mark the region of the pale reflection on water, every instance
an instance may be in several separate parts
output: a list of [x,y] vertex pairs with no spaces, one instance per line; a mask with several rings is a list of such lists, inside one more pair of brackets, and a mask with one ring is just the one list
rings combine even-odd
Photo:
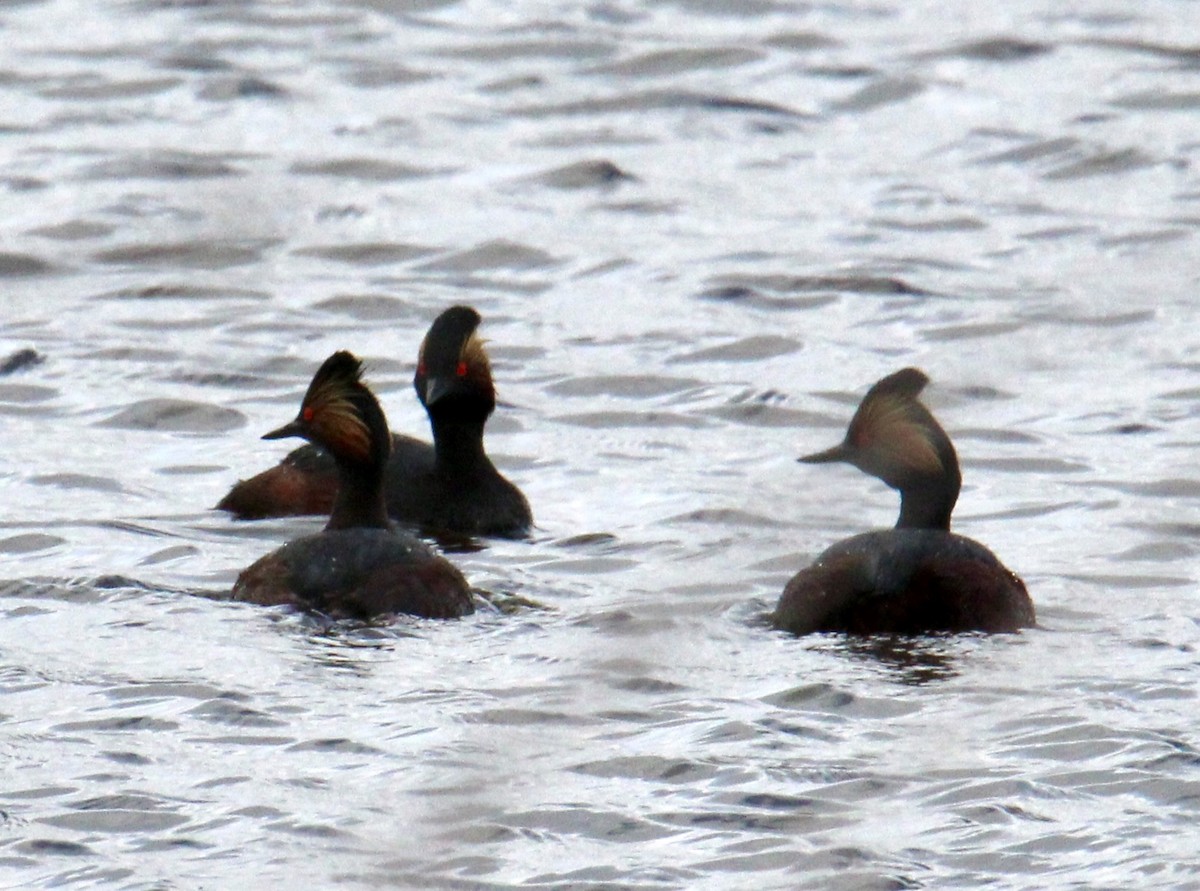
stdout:
[[[85,4],[34,0],[0,11],[0,123],[8,149],[0,163],[0,438],[1,751],[0,872],[10,886],[194,887],[298,882],[319,887],[1189,887],[1200,883],[1193,831],[1200,785],[1196,713],[1197,396],[1196,253],[1196,13],[1172,2],[1119,10],[1034,2],[953,12],[932,4],[809,6],[782,3],[408,4]],[[257,436],[290,417],[315,365],[338,347],[363,354],[394,428],[424,435],[427,425],[408,383],[427,322],[453,301],[481,310],[502,403],[488,430],[491,453],[528,494],[539,526],[531,540],[451,547],[453,558],[496,605],[466,621],[349,627],[220,601],[242,566],[319,519],[237,524],[208,510],[231,484],[284,454]],[[836,538],[895,520],[896,495],[851,469],[796,465],[794,457],[835,443],[866,385],[910,363],[933,377],[929,401],[958,445],[966,479],[955,522],[1024,575],[1042,626],[1017,636],[854,641],[779,636],[762,621],[789,575]]]

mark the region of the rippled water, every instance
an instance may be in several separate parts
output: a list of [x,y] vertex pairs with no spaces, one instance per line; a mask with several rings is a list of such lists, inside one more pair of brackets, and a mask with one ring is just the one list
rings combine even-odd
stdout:
[[[1196,240],[1200,219],[1200,14],[1192,3],[798,4],[762,0],[560,3],[31,3],[0,7],[0,498],[0,757],[0,877],[5,887],[571,887],[651,888],[1200,887],[1196,584],[1200,381]],[[489,448],[534,504],[536,536],[453,555],[477,587],[543,605],[456,622],[347,627],[215,599],[254,558],[319,520],[236,524],[208,509],[234,480],[268,466],[289,448],[257,437],[291,416],[313,368],[337,347],[362,353],[396,430],[427,431],[408,381],[427,322],[453,301],[482,311],[503,404],[489,427]],[[780,636],[761,622],[788,577],[833,539],[895,520],[896,495],[853,470],[796,465],[794,456],[833,444],[868,384],[907,363],[933,376],[930,402],[958,444],[966,478],[956,528],[988,543],[1028,581],[1042,627],[1019,635],[874,642]]]

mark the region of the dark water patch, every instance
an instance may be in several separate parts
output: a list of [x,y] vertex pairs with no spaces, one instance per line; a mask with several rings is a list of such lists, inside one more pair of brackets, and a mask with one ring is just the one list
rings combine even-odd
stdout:
[[[17,843],[15,847],[16,851],[36,855],[40,858],[44,856],[65,857],[77,857],[94,856],[96,852],[91,848],[83,844],[63,840],[43,839],[31,839]],[[27,866],[34,866],[33,862],[29,862]]]
[[1099,231],[1093,226],[1080,226],[1068,225],[1043,228],[1021,233],[1015,236],[1019,239],[1027,241],[1070,241],[1076,237]]
[[790,296],[776,297],[768,296],[755,288],[744,285],[721,285],[707,288],[696,295],[698,299],[711,301],[736,303],[740,305],[762,310],[809,310],[829,305],[836,302],[838,298],[834,295],[806,297]]
[[296,249],[292,253],[299,256],[307,256],[359,266],[375,266],[407,262],[407,261],[434,253],[439,249],[420,245],[392,242],[370,242],[366,243],[316,246]]
[[207,403],[165,398],[152,398],[134,403],[106,419],[97,423],[98,426],[127,429],[169,432],[208,433],[220,433],[244,427],[248,421],[241,412]]
[[133,766],[145,766],[155,763],[149,758],[136,752],[124,751],[106,751],[100,756],[110,761],[117,764]]
[[945,643],[956,638],[934,636],[914,638],[906,635],[888,635],[884,634],[864,637],[848,637],[841,642],[847,654],[857,660],[885,670],[891,678],[903,685],[915,687],[948,680],[959,675],[957,652],[952,644]]
[[[641,844],[666,838],[675,834],[675,830],[626,813],[605,811],[598,806],[550,806],[506,815],[500,821],[505,825],[528,832],[548,833],[569,838],[602,840],[608,843]],[[555,876],[554,881],[567,880],[565,884],[552,887],[585,887],[583,875],[573,873],[568,876]],[[624,875],[623,871],[602,867],[594,871],[611,874],[608,880],[618,880]],[[544,884],[551,876],[534,875],[529,881],[534,887]]]
[[254,74],[242,74],[234,76],[220,76],[209,78],[196,95],[201,99],[214,102],[227,102],[248,99],[282,100],[291,98],[291,91],[275,81]]
[[707,508],[690,511],[673,516],[664,522],[671,524],[682,523],[733,527],[738,528],[783,528],[790,525],[768,516],[740,509],[728,508]]
[[841,422],[834,422],[826,415],[782,406],[769,401],[749,400],[702,410],[701,414],[748,426],[795,429],[806,427],[820,427],[841,426]]
[[903,220],[892,218],[879,218],[870,221],[870,225],[898,231],[921,233],[967,232],[985,229],[988,225],[982,220],[976,217],[959,216],[935,219],[919,220]]
[[841,42],[835,38],[818,32],[810,31],[784,31],[773,34],[764,41],[764,45],[775,48],[797,52],[806,52],[829,49],[841,46]]
[[1200,45],[1173,44],[1129,38],[1090,38],[1082,41],[1084,44],[1150,55],[1174,62],[1184,69],[1200,69]]
[[445,169],[420,167],[399,162],[368,158],[343,158],[323,161],[296,162],[290,166],[289,171],[298,175],[327,177],[374,182],[392,182],[416,179],[451,172]]
[[795,353],[801,349],[801,343],[796,339],[774,335],[761,335],[743,338],[722,345],[705,348],[671,356],[666,361],[670,364],[740,362],[751,362]]
[[595,188],[611,189],[624,183],[636,182],[637,178],[623,170],[611,161],[601,159],[579,161],[549,170],[531,177],[526,177],[521,180],[561,190],[579,190]]
[[1112,106],[1133,111],[1194,111],[1200,108],[1200,92],[1170,92],[1147,91],[1127,94],[1109,102]]
[[188,710],[188,714],[210,723],[247,728],[278,728],[287,726],[285,722],[243,704],[240,697],[225,696],[223,695],[199,704]]
[[667,694],[685,694],[689,688],[684,685],[652,677],[636,676],[613,681],[610,685],[613,689],[655,696]]
[[563,262],[545,251],[505,239],[497,239],[484,242],[472,248],[424,263],[418,268],[422,270],[455,273],[470,273],[497,269],[520,270],[549,268],[559,265]]
[[981,458],[964,462],[969,469],[977,468],[1006,473],[1031,474],[1068,474],[1079,473],[1094,469],[1089,465],[1081,462],[1052,458]]
[[921,332],[922,339],[933,342],[944,342],[1001,336],[1020,330],[1025,327],[1025,323],[1017,322],[993,322],[944,326],[926,330]]
[[667,411],[648,411],[644,412],[622,411],[596,411],[558,415],[554,415],[554,420],[565,424],[590,429],[646,428],[677,428],[696,429],[708,426],[708,422],[700,418]]
[[832,111],[857,113],[872,111],[885,106],[902,103],[922,93],[926,88],[925,84],[914,78],[901,77],[897,78],[884,77],[864,86],[846,98],[831,104]]
[[206,700],[218,697],[224,697],[235,700],[240,698],[240,694],[225,692],[215,687],[204,684],[170,681],[146,681],[123,686],[111,686],[104,689],[104,695],[111,699],[121,702],[135,702],[146,703],[168,701],[176,699],[189,699]]
[[145,731],[162,732],[178,730],[180,726],[177,722],[143,715],[128,715],[114,718],[104,718],[82,721],[72,721],[60,723],[53,726],[54,731],[66,733],[129,733]]
[[[752,833],[760,838],[755,847],[774,846],[764,837],[770,835],[797,836],[837,825],[844,825],[844,818],[831,819],[827,814],[816,815],[801,807],[795,811],[763,810],[738,806],[719,806],[734,796],[721,796],[694,810],[657,813],[654,817],[669,825],[718,832]],[[732,856],[710,859],[703,862],[703,869],[739,872],[795,866],[796,854],[793,849],[764,855],[770,858],[770,864],[764,867],[752,865],[759,855]]]
[[177,560],[199,556],[201,552],[199,548],[191,545],[179,545],[162,549],[145,556],[137,564],[142,566],[159,565]]
[[47,600],[67,602],[96,602],[103,599],[92,583],[88,581],[68,581],[39,577],[25,579],[13,579],[0,581],[0,598],[11,598],[31,600]]
[[1153,321],[1158,316],[1158,311],[1153,309],[1086,314],[1077,312],[1039,313],[1029,316],[1030,320],[1045,323],[1058,324],[1074,327],[1109,328],[1140,324]]
[[774,707],[788,710],[860,718],[888,719],[914,713],[920,710],[920,704],[897,699],[861,696],[826,683],[814,683],[795,687],[762,697],[763,702]]
[[384,295],[366,294],[362,295],[340,295],[317,302],[312,308],[349,317],[360,321],[418,322],[423,318],[422,314],[409,303],[401,299]]
[[111,493],[121,493],[126,491],[118,481],[110,478],[83,474],[65,472],[60,473],[36,475],[28,479],[31,484],[73,490],[93,491]]
[[[582,548],[589,549],[597,548],[604,549],[609,549],[620,546],[620,540],[617,536],[610,533],[585,533],[554,541],[554,546],[570,549]],[[1200,534],[1200,527],[1198,527],[1198,534]]]
[[509,726],[545,726],[549,727],[572,726],[579,726],[587,723],[584,718],[566,713],[549,711],[544,709],[522,708],[494,708],[481,710],[463,719],[466,723]]
[[1093,480],[1088,485],[1108,489],[1126,494],[1156,498],[1174,498],[1195,499],[1200,498],[1200,480],[1185,478],[1170,478],[1146,482],[1115,480]]
[[1070,152],[1074,151],[1082,144],[1080,139],[1072,137],[1059,137],[1047,139],[1020,136],[1014,138],[1019,138],[1024,144],[977,158],[975,163],[983,165],[988,164],[1004,164],[1008,163],[1023,164],[1049,158],[1059,158]]
[[629,214],[641,216],[674,216],[678,210],[679,205],[673,202],[651,201],[612,201],[599,204],[596,208],[614,213]]
[[32,348],[24,348],[14,352],[0,362],[0,376],[4,376],[33,367],[45,361],[45,357]]
[[169,70],[176,70],[197,73],[203,73],[229,71],[233,69],[233,64],[217,55],[213,49],[198,46],[194,49],[178,48],[171,48],[168,53],[159,59],[157,63],[158,67]]
[[95,253],[91,257],[98,262],[114,265],[162,267],[182,267],[196,269],[222,269],[261,262],[265,252],[276,243],[268,240],[258,242],[215,240],[188,241],[169,243],[128,245]]
[[224,178],[245,175],[243,171],[232,165],[226,156],[194,152],[174,151],[165,151],[146,155],[115,158],[95,164],[85,170],[84,178],[96,180],[107,179],[121,180],[138,179],[155,179],[170,180]]
[[43,226],[30,230],[28,234],[59,241],[79,241],[107,237],[116,231],[116,227],[107,224],[82,220],[75,220],[63,223]]
[[882,75],[878,68],[862,65],[810,65],[803,68],[804,74],[810,77],[843,81],[848,80],[861,80],[867,78],[875,78]]
[[431,80],[439,75],[435,72],[415,69],[398,62],[383,62],[350,58],[336,61],[342,66],[342,80],[353,86],[366,89],[386,89],[405,86]]
[[561,396],[574,397],[586,397],[609,396],[636,399],[646,399],[702,389],[705,385],[697,379],[672,377],[659,375],[598,375],[588,377],[572,378],[545,386],[543,391]]
[[64,796],[73,794],[78,791],[77,787],[53,785],[5,792],[5,799],[32,800]]
[[[797,7],[791,3],[780,0],[672,0],[671,5],[677,7],[684,12],[719,18],[750,19],[797,12]],[[802,5],[801,9],[808,8]]]
[[272,822],[267,828],[273,831],[283,832],[302,837],[317,839],[333,839],[345,837],[349,835],[346,831],[330,825],[323,824],[299,822],[293,819]]
[[40,97],[70,101],[91,102],[149,97],[169,92],[182,83],[182,79],[177,77],[141,78],[122,80],[102,78],[89,75],[79,75],[66,78],[66,82],[58,86],[43,88],[37,91]]
[[746,288],[756,291],[769,291],[781,294],[807,294],[828,295],[845,294],[869,296],[873,295],[896,296],[928,296],[934,293],[900,278],[870,274],[808,275],[768,274],[741,274],[714,276],[707,281],[711,289],[735,289]]
[[280,748],[285,747],[295,742],[294,738],[285,736],[258,735],[248,734],[235,734],[233,735],[223,735],[186,738],[188,742],[208,744],[221,748],[229,746],[262,747]]
[[539,569],[544,572],[552,572],[557,574],[594,576],[619,572],[633,568],[639,565],[639,561],[633,559],[613,557],[595,557],[568,560],[562,559],[546,562],[539,564]]
[[[258,386],[262,386],[266,383],[262,377],[246,373],[218,371],[181,371],[164,376],[166,380],[192,385],[240,390],[247,390]],[[211,468],[201,465],[187,465],[201,472]]]
[[1174,576],[1150,575],[1138,576],[1111,574],[1092,573],[1090,574],[1064,574],[1062,578],[1086,583],[1098,588],[1125,591],[1132,591],[1161,588],[1195,587],[1195,580],[1190,578]]
[[1136,170],[1154,166],[1158,162],[1139,148],[1114,149],[1098,148],[1088,152],[1082,157],[1056,167],[1044,173],[1043,178],[1054,181],[1079,179],[1097,176],[1119,176]]
[[80,832],[117,834],[122,833],[135,834],[166,831],[190,822],[190,818],[184,815],[156,810],[143,810],[118,808],[90,810],[39,818],[37,822],[57,828]]
[[1098,238],[1096,242],[1100,247],[1136,247],[1142,245],[1157,245],[1180,241],[1191,237],[1192,233],[1177,229],[1157,229],[1148,231],[1136,232],[1118,236]]
[[699,70],[718,70],[736,67],[760,60],[765,57],[762,52],[738,47],[707,47],[703,48],[682,48],[652,51],[623,60],[605,63],[588,69],[587,73],[633,78],[673,77],[682,74]]
[[761,114],[799,120],[808,119],[812,116],[778,103],[742,97],[680,90],[661,89],[633,92],[608,97],[547,104],[518,106],[507,109],[506,113],[512,116],[534,118],[557,117],[586,117],[614,113],[638,113],[655,110],[681,110],[696,109],[713,111]]
[[[42,178],[30,176],[0,176],[0,183],[9,191],[15,193],[23,193],[41,191],[50,187],[50,183]],[[12,132],[21,128],[6,128],[0,124],[0,134]]]
[[345,738],[328,738],[295,743],[288,747],[288,751],[301,752],[333,753],[359,755],[382,755],[383,751],[375,747]]
[[665,758],[658,756],[616,756],[608,759],[582,763],[569,768],[572,772],[594,777],[609,779],[621,778],[678,784],[708,781],[720,773],[718,767],[689,760]]
[[1176,542],[1153,542],[1138,545],[1114,554],[1112,559],[1122,561],[1134,561],[1163,562],[1183,560],[1192,558],[1197,552],[1198,547]]
[[966,440],[1022,445],[1040,445],[1043,441],[1037,436],[1010,429],[994,428],[956,427],[952,432],[952,436],[955,441]]
[[[491,295],[514,295],[523,297],[539,295],[556,288],[557,282],[547,279],[522,277],[518,278],[506,278],[499,275],[482,275],[445,270],[440,283],[447,288],[466,296],[459,297],[463,300],[482,299]],[[440,271],[426,266],[417,268],[423,273],[406,280],[398,277],[394,283],[398,288],[407,286],[411,283],[419,282],[422,289],[429,286],[428,274]],[[479,298],[470,297],[472,293],[481,294]]]
[[1054,45],[1020,38],[997,36],[969,42],[932,55],[957,57],[971,60],[1003,63],[1024,61],[1048,54],[1054,50]]
[[195,284],[174,282],[148,285],[132,288],[124,288],[99,294],[91,299],[100,300],[161,301],[177,300],[190,301],[251,300],[259,301],[270,299],[269,292],[236,287],[214,287]]
[[48,262],[32,255],[8,252],[0,252],[0,277],[19,278],[36,276],[48,274],[55,271],[55,267]]
[[564,59],[572,61],[580,61],[610,56],[614,52],[615,46],[607,41],[590,41],[564,38],[554,39],[539,39],[535,38],[489,43],[478,43],[455,47],[438,51],[438,55],[468,59],[474,62],[507,61],[518,59]]
[[50,549],[67,543],[65,539],[57,536],[40,533],[26,533],[0,539],[0,553],[9,554],[27,554]]

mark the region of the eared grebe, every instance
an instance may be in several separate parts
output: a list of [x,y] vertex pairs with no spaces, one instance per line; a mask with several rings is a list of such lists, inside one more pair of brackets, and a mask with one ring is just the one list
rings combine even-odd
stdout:
[[961,478],[957,457],[950,439],[918,397],[929,379],[923,372],[909,367],[882,379],[870,388],[854,415],[842,444],[798,460],[810,463],[846,461],[901,492],[901,511],[895,528],[857,535],[833,545],[789,581],[771,618],[775,627],[800,634],[818,631],[837,631],[861,634],[977,631],[1008,632],[1035,624],[1035,612],[1024,584],[982,544],[949,532],[951,514],[960,490]]
[[233,590],[233,599],[268,605],[288,604],[342,618],[365,618],[384,613],[405,613],[434,618],[462,617],[475,611],[466,579],[453,565],[413,535],[392,529],[384,507],[383,473],[392,443],[384,415],[372,392],[361,382],[361,362],[345,351],[332,354],[319,368],[306,393],[296,420],[263,436],[264,440],[298,436],[323,447],[335,464],[339,485],[328,524],[321,533],[302,537],[259,559],[239,575]]
[[[483,448],[484,425],[495,407],[495,392],[488,355],[477,331],[481,316],[471,307],[457,306],[446,309],[434,322],[421,345],[414,382],[416,392],[431,421],[433,445],[395,433],[384,481],[387,512],[394,520],[436,532],[517,537],[526,535],[533,523],[529,504],[518,488],[498,472]],[[329,512],[337,490],[338,478],[332,458],[315,444],[294,449],[279,465],[235,485],[217,506],[243,519]]]

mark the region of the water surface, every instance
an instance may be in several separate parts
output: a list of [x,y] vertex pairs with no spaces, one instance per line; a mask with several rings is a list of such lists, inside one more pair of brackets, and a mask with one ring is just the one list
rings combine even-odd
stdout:
[[[1184,2],[977,5],[732,2],[461,3],[103,3],[33,0],[0,10],[0,286],[0,613],[1,876],[6,887],[251,887],[894,888],[1199,887],[1196,568],[1200,484],[1192,470],[1200,395],[1196,238],[1200,219],[1196,10]],[[365,629],[221,601],[240,569],[319,519],[237,524],[209,509],[234,481],[275,462],[290,446],[257,439],[292,416],[312,370],[335,348],[362,354],[394,428],[423,435],[428,427],[408,383],[428,321],[455,301],[481,310],[502,403],[489,427],[488,448],[534,504],[536,535],[451,555],[478,588],[543,605],[446,624],[404,620]],[[836,538],[895,520],[896,494],[850,468],[797,466],[793,457],[834,444],[869,383],[907,364],[934,378],[927,399],[957,443],[966,476],[955,528],[986,542],[1029,583],[1042,627],[1016,636],[867,641],[778,635],[761,621],[790,575]]]

